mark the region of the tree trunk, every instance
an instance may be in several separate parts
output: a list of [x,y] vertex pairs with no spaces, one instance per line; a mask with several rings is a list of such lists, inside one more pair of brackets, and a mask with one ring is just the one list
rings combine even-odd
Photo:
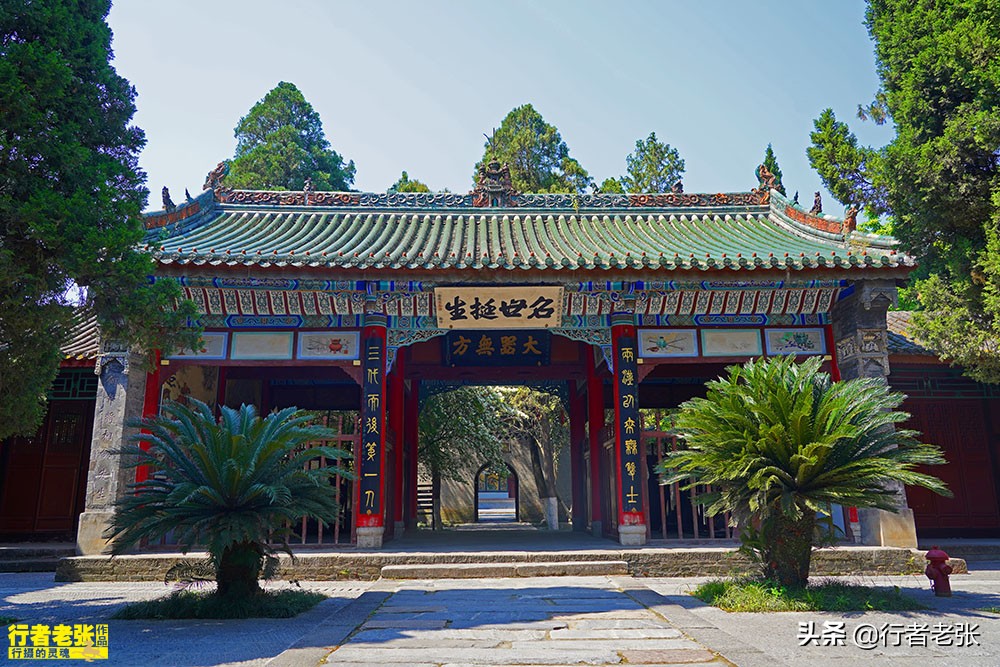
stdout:
[[229,545],[222,553],[218,560],[216,576],[217,584],[217,593],[222,596],[249,597],[261,592],[259,581],[263,559],[263,555],[258,545],[248,542],[244,542]]
[[532,437],[528,443],[532,462],[532,469],[542,506],[547,527],[551,530],[559,530],[558,513],[558,500],[555,482],[554,463],[552,454]]
[[541,499],[544,511],[545,519],[547,525],[550,530],[559,530],[558,509],[558,497],[543,497]]
[[802,518],[796,521],[781,519],[774,520],[770,526],[770,530],[765,530],[762,536],[764,544],[764,563],[765,577],[787,587],[805,587],[808,582],[816,514],[806,509]]

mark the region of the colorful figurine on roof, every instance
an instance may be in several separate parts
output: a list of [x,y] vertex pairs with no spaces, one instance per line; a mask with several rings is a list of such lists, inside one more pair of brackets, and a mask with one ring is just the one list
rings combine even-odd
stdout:
[[816,191],[814,195],[814,202],[812,207],[808,213],[815,215],[819,215],[823,213],[821,194],[819,191]]
[[168,187],[164,186],[162,189],[161,193],[163,205],[163,210],[170,212],[174,211],[176,209],[176,205],[172,200],[169,191]]

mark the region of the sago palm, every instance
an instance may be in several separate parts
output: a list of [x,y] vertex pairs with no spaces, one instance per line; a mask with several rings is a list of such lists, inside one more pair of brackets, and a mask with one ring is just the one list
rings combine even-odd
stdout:
[[868,378],[833,383],[829,375],[820,371],[821,358],[815,357],[798,365],[792,357],[758,360],[727,368],[728,376],[707,383],[707,397],[692,399],[681,406],[675,424],[687,447],[669,456],[659,468],[662,483],[687,480],[688,484],[710,484],[715,491],[702,497],[709,513],[729,512],[745,536],[756,536],[749,545],[761,561],[764,576],[787,585],[806,585],[817,512],[826,511],[831,503],[896,511],[900,484],[922,486],[944,495],[950,495],[941,479],[916,471],[916,466],[945,463],[939,448],[918,441],[919,432],[894,427],[910,416],[897,410],[905,396],[891,392],[883,382]]
[[332,524],[337,518],[338,508],[331,482],[335,475],[350,476],[348,471],[329,465],[315,468],[306,464],[318,457],[341,461],[351,456],[343,450],[307,444],[333,438],[334,431],[311,423],[314,415],[291,407],[261,418],[253,406],[244,405],[238,410],[223,406],[218,422],[209,406],[191,399],[192,407],[170,402],[163,406],[162,415],[131,423],[145,430],[132,438],[134,443],[149,443],[148,451],[133,443],[123,453],[137,465],[149,466],[150,477],[131,486],[132,491],[117,502],[108,536],[113,540],[112,553],[119,554],[144,539],[157,540],[171,531],[184,552],[194,546],[204,546],[210,554],[220,594],[249,595],[259,591],[259,580],[264,557],[274,552],[269,544],[278,543],[288,552],[289,527],[305,517]]

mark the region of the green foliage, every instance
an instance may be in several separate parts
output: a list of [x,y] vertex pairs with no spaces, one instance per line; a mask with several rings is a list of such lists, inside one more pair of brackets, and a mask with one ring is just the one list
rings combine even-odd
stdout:
[[0,287],[0,440],[14,434],[33,434],[44,413],[44,395],[57,370],[60,344],[67,338],[75,308],[66,292],[75,285],[83,288],[83,303],[96,314],[105,336],[148,349],[194,346],[198,333],[183,329],[188,316],[194,313],[193,305],[185,302],[177,312],[170,307],[181,292],[174,281],[148,282],[154,266],[150,257],[137,251],[143,236],[140,214],[148,193],[144,185],[145,175],[138,167],[138,154],[145,142],[143,131],[129,124],[135,112],[135,90],[109,65],[111,32],[105,21],[111,2],[14,1],[4,3],[0,20]]
[[[995,314],[1000,311],[995,303],[986,308],[977,305],[997,298],[998,273],[994,273],[996,267],[992,266],[988,281],[982,283],[958,281],[950,282],[939,275],[932,275],[918,284],[919,300],[929,308],[913,313],[912,322],[913,331],[919,332],[919,340],[931,349],[946,350],[948,358],[963,360],[967,375],[976,380],[989,383],[1000,382],[1000,321]],[[985,257],[994,265],[1000,261],[1000,249],[992,250]]]
[[[973,378],[1000,381],[1000,352],[995,344],[980,345],[965,336],[968,326],[951,327],[955,305],[978,318],[981,332],[996,339],[1000,307],[990,296],[1000,290],[992,237],[1000,226],[1000,66],[1000,5],[992,0],[949,0],[935,3],[898,0],[869,0],[865,23],[873,40],[881,86],[872,104],[859,107],[859,117],[881,123],[892,121],[896,137],[881,149],[861,148],[844,124],[834,124],[829,109],[818,121],[809,158],[837,199],[865,202],[870,211],[892,217],[891,230],[920,263],[916,277],[939,276],[935,281],[916,285],[920,303],[929,315],[914,320],[913,333],[947,359],[962,365]],[[933,321],[943,315],[943,323]]]
[[568,147],[555,127],[547,123],[531,104],[526,104],[511,110],[503,120],[500,126],[487,141],[482,159],[476,164],[474,178],[483,164],[493,159],[509,166],[514,189],[524,193],[573,193],[582,194],[590,184],[591,180],[587,172],[574,158],[570,157]]
[[526,387],[504,389],[505,401],[513,413],[508,425],[510,434],[529,446],[533,470],[541,497],[548,498],[557,496],[555,473],[558,463],[559,452],[569,444],[569,423],[561,401],[556,395],[531,389]]
[[184,552],[196,545],[205,545],[211,557],[220,595],[250,595],[259,591],[258,581],[265,556],[274,553],[269,544],[279,542],[287,552],[292,529],[304,516],[332,524],[336,520],[338,509],[331,486],[336,476],[350,473],[333,465],[306,468],[307,463],[319,457],[340,461],[350,458],[348,452],[309,444],[334,437],[333,430],[311,424],[312,414],[289,407],[261,419],[253,406],[244,405],[238,410],[223,406],[218,422],[207,405],[192,399],[193,407],[167,402],[160,415],[130,424],[145,429],[132,440],[150,445],[148,451],[132,444],[122,453],[136,465],[149,465],[150,478],[132,485],[133,492],[119,499],[108,535],[113,541],[113,553],[119,554],[144,539],[155,541],[171,531]]
[[658,141],[654,131],[644,140],[637,140],[634,151],[626,157],[627,173],[619,179],[625,191],[631,193],[649,193],[668,192],[673,184],[683,176],[685,163],[676,149],[665,143]]
[[620,180],[613,177],[609,177],[602,182],[599,187],[599,192],[603,194],[626,194],[625,190]]
[[185,590],[175,592],[164,598],[128,604],[114,613],[111,618],[120,620],[163,619],[232,619],[255,618],[291,618],[314,607],[328,597],[320,593],[292,589],[266,592],[248,598],[234,599]]
[[881,153],[859,145],[856,137],[845,123],[838,121],[832,109],[825,109],[814,123],[815,130],[810,135],[812,144],[806,151],[810,164],[818,173],[824,185],[838,201],[846,206],[854,204],[863,205],[869,214],[876,217],[887,212],[885,184],[880,180]]
[[426,193],[431,192],[430,188],[422,182],[416,179],[411,180],[406,171],[402,171],[401,177],[388,189],[387,193],[405,193],[409,192],[420,193]]
[[699,585],[691,593],[695,598],[729,612],[770,612],[815,611],[845,612],[854,611],[915,611],[927,608],[903,593],[899,588],[877,588],[834,581],[820,583],[803,587],[787,587],[773,581],[738,579],[734,580],[713,580]]
[[894,483],[921,486],[947,496],[947,488],[938,478],[916,471],[917,466],[945,463],[938,447],[919,443],[916,431],[893,428],[910,416],[897,410],[905,396],[890,392],[884,383],[867,378],[834,383],[820,369],[821,359],[813,357],[800,365],[791,357],[753,360],[727,369],[728,376],[707,383],[707,396],[685,402],[675,419],[676,428],[685,438],[687,449],[671,454],[659,468],[664,484],[687,479],[689,485],[711,484],[715,491],[700,498],[711,515],[729,511],[737,525],[749,536],[766,578],[776,579],[786,586],[806,583],[817,512],[825,511],[830,504],[896,510],[898,501]]
[[786,192],[782,180],[782,172],[779,165],[771,143],[767,145],[764,157],[762,162],[776,179],[776,189],[785,196]]
[[325,135],[319,115],[293,83],[281,82],[241,118],[234,131],[238,146],[225,183],[232,188],[280,190],[302,190],[306,180],[311,178],[313,189],[321,191],[348,191],[353,184],[356,169],[353,160],[347,163],[331,146]]
[[502,465],[505,423],[509,411],[496,389],[489,387],[461,387],[454,390],[434,395],[425,400],[418,419],[419,438],[418,459],[431,473],[458,481],[464,480],[467,473],[485,463],[498,463]]

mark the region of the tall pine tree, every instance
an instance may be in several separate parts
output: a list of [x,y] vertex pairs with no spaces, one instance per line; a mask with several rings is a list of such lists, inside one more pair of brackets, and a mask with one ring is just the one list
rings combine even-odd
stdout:
[[352,188],[356,169],[353,161],[347,162],[332,148],[325,135],[319,115],[293,83],[281,82],[242,117],[234,130],[238,143],[226,180],[227,186],[246,189],[285,190],[302,190],[307,178],[311,180],[313,189],[323,191],[346,191]]
[[1000,381],[1000,150],[1000,5],[994,0],[943,0],[936,2],[901,0],[869,0],[865,23],[873,40],[881,86],[872,104],[859,108],[859,116],[893,124],[897,137],[880,149],[858,146],[855,136],[827,110],[819,117],[808,157],[827,185],[842,202],[849,197],[890,218],[893,229],[903,246],[920,260],[919,276],[925,279],[914,285],[924,311],[914,316],[914,333],[946,358],[964,366],[971,377],[990,382]]
[[492,160],[508,165],[514,189],[524,193],[583,193],[590,184],[590,178],[587,172],[574,158],[570,157],[567,145],[556,128],[546,122],[531,104],[526,104],[510,111],[485,144],[483,157],[476,165],[476,175],[483,163]]
[[631,193],[652,193],[667,192],[681,177],[685,169],[685,163],[676,149],[658,140],[654,131],[644,140],[637,140],[634,151],[626,157],[627,173],[619,179],[624,191]]
[[187,302],[176,312],[170,306],[180,293],[175,282],[148,282],[154,266],[150,256],[136,252],[144,234],[140,215],[148,193],[144,185],[145,175],[138,167],[138,154],[145,141],[143,132],[133,124],[135,90],[110,65],[112,35],[106,21],[110,6],[109,0],[6,0],[0,13],[0,438],[34,432],[44,413],[45,394],[58,369],[60,344],[66,339],[77,309],[68,295],[81,287],[85,309],[96,314],[104,337],[150,349],[195,345],[198,333],[182,328],[193,307]]
[[430,188],[424,183],[416,179],[411,179],[405,170],[401,172],[401,176],[396,182],[391,185],[387,191],[389,193],[427,193],[431,192]]

